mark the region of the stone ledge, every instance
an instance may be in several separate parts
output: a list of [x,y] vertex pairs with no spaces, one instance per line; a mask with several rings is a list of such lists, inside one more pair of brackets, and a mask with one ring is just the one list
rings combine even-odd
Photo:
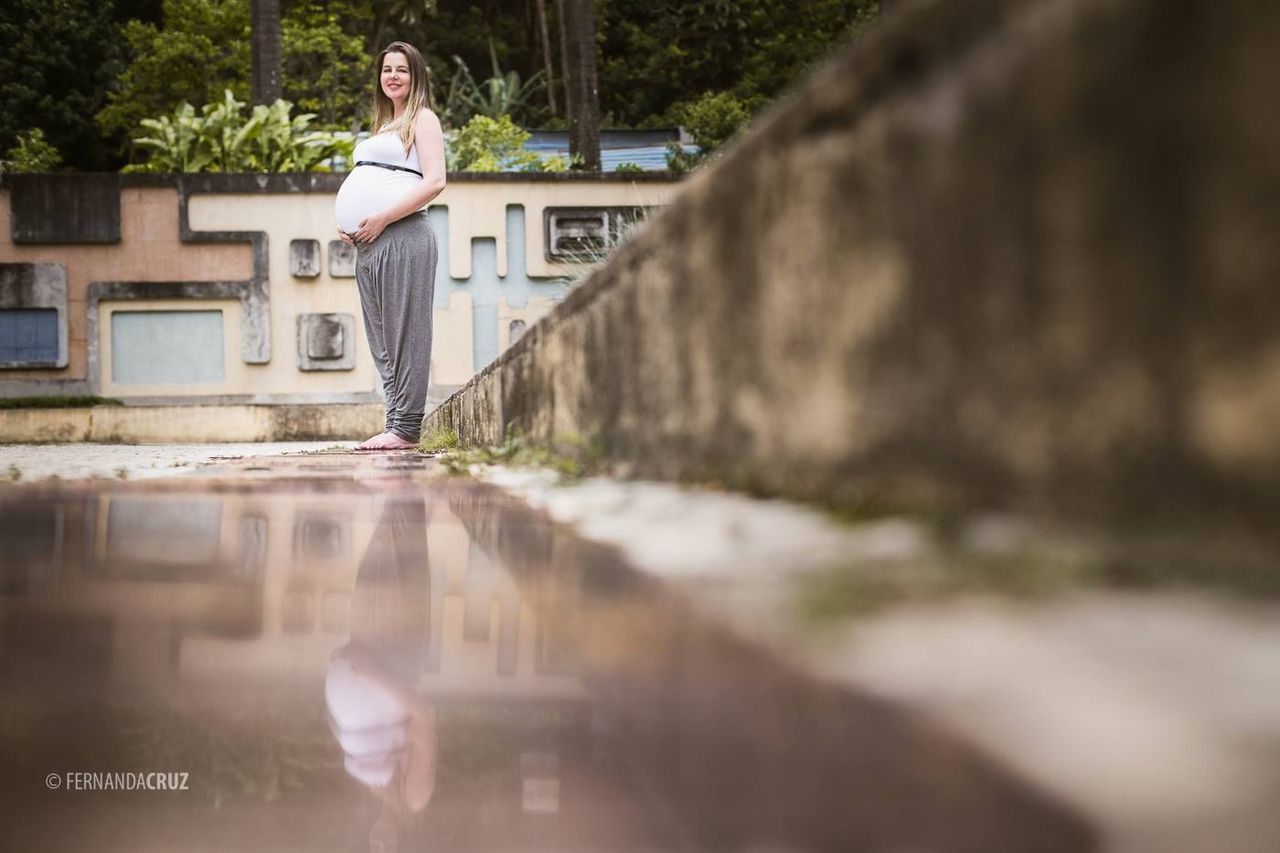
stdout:
[[385,413],[383,404],[360,404],[184,406],[102,406],[68,409],[16,409],[0,411],[0,444],[37,443],[111,443],[134,444],[347,440],[362,439],[383,430]]

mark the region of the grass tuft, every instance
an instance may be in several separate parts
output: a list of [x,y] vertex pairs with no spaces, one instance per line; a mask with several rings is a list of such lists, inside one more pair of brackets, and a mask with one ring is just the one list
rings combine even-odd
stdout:
[[459,437],[455,430],[448,428],[442,428],[423,435],[419,444],[419,450],[424,453],[438,453],[459,448]]
[[0,410],[7,409],[39,409],[76,408],[98,406],[122,406],[123,402],[118,399],[93,396],[70,396],[66,397],[46,396],[21,397],[0,399]]
[[575,480],[601,472],[604,468],[603,455],[598,445],[574,435],[562,435],[548,445],[533,442],[513,430],[501,445],[469,449],[457,448],[457,435],[450,430],[456,447],[443,458],[443,463],[451,473],[464,474],[471,465],[504,465],[516,467],[533,467],[553,470],[566,480]]

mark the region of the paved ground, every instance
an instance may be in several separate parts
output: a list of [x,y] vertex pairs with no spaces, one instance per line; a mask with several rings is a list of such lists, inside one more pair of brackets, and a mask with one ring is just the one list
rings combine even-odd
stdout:
[[237,443],[235,444],[151,445],[77,444],[22,444],[0,445],[0,478],[20,482],[33,482],[55,477],[66,480],[96,478],[119,479],[137,479],[174,475],[192,471],[202,464],[231,457],[267,456],[318,451],[324,449],[354,446],[355,442],[327,442]]
[[[805,672],[905,707],[973,743],[1099,827],[1107,850],[1272,853],[1280,824],[1280,607],[1274,593],[1275,560],[1213,547],[1198,555],[1178,546],[1138,559],[1145,572],[1112,577],[1108,543],[1046,529],[1009,517],[974,518],[946,530],[920,520],[896,517],[849,525],[805,506],[670,485],[594,479],[566,484],[543,472],[480,467],[472,471],[583,537],[616,548],[625,559],[708,619]],[[0,471],[13,464],[24,482],[50,477],[159,478],[169,473],[259,479],[281,476],[344,477],[366,484],[428,465],[417,453],[366,455],[347,452],[350,445],[320,444],[121,447],[11,446],[0,448]],[[1212,589],[1205,578],[1242,577],[1240,588]],[[1252,595],[1245,582],[1272,593]]]

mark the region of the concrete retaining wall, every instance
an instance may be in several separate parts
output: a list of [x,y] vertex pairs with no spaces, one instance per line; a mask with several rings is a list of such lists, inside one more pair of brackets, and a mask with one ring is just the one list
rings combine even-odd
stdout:
[[385,411],[381,404],[358,405],[309,405],[275,406],[233,405],[201,406],[104,406],[58,409],[17,409],[0,411],[0,444],[93,442],[108,443],[209,443],[279,441],[349,440],[366,438],[383,430]]
[[511,427],[545,442],[568,433],[594,442],[621,469],[653,477],[710,480],[769,493],[855,505],[1012,506],[1104,518],[1217,516],[1269,526],[1280,497],[1280,114],[1270,107],[1280,71],[1280,6],[1237,0],[1193,0],[1173,8],[1158,0],[928,0],[911,4],[833,60],[711,168],[692,179],[673,205],[517,344],[430,417],[428,427],[455,427],[466,444],[495,442]]

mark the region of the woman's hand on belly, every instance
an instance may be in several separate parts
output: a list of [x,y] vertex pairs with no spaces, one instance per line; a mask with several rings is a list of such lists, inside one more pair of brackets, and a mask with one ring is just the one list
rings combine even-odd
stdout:
[[357,230],[350,235],[357,243],[371,243],[379,236],[389,223],[384,213],[376,213],[361,220]]
[[354,245],[355,243],[351,236],[349,235],[339,227],[337,231],[339,235],[340,239],[349,244]]

